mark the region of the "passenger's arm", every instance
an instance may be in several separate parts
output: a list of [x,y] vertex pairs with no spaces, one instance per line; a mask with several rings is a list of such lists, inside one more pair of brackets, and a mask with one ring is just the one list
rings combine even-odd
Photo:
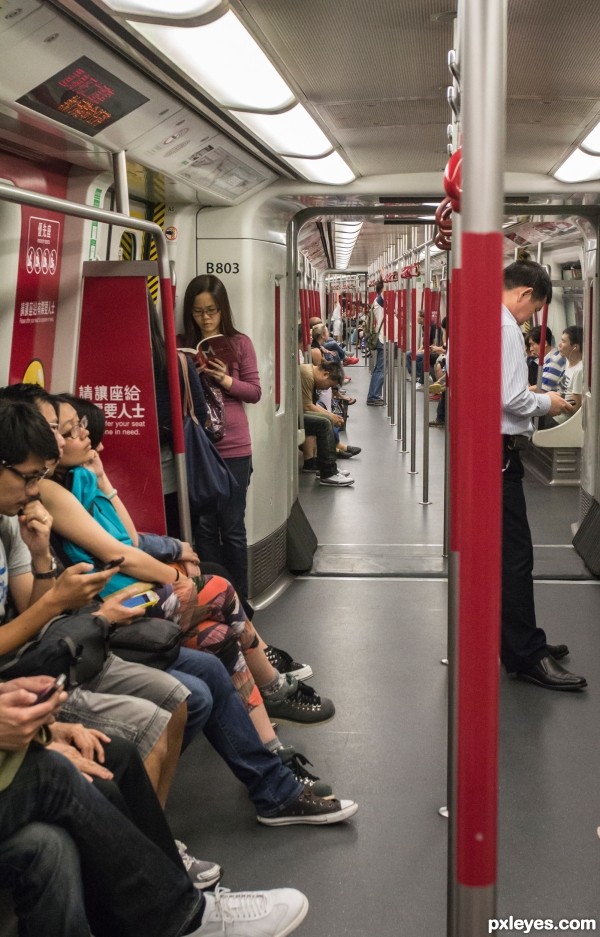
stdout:
[[[66,570],[53,582],[51,587],[41,598],[10,621],[3,624],[0,628],[0,654],[4,654],[16,649],[29,641],[53,618],[60,614],[66,609],[79,608],[89,603],[104,587],[115,570],[91,572],[92,566],[87,563],[78,563]],[[129,609],[129,617],[133,613]]]
[[12,542],[8,558],[9,588],[13,601],[18,612],[22,612],[49,590],[55,584],[53,579],[34,579],[33,571],[43,573],[51,570],[53,559],[50,547],[50,532],[52,524],[52,517],[38,499],[27,503],[18,518],[19,534]]
[[53,528],[62,537],[76,544],[93,556],[105,563],[122,556],[124,561],[120,565],[120,570],[130,576],[145,581],[167,584],[177,581],[178,577],[176,570],[154,559],[137,548],[122,543],[114,538],[89,514],[72,493],[51,480],[44,479],[40,484],[40,491],[43,503],[53,515]]
[[343,423],[343,418],[332,412],[311,402],[310,404],[305,404],[304,408],[304,412],[313,413],[326,417],[336,426],[341,426]]
[[[106,496],[110,495],[116,490],[110,481],[104,469],[103,464],[99,455],[95,450],[92,450],[91,458],[85,466],[96,475],[99,490]],[[115,510],[128,533],[134,545],[137,546],[138,542],[138,535],[133,521],[122,500],[117,493],[110,499]]]
[[218,382],[229,395],[246,403],[257,403],[261,397],[261,389],[256,354],[251,340],[246,336],[241,335],[233,339],[239,367],[239,377],[232,377],[226,373],[222,375]]

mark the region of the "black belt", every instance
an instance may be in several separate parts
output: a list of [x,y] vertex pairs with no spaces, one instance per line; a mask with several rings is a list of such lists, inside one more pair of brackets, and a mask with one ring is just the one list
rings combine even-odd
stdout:
[[530,437],[524,434],[508,435],[504,434],[503,437],[504,444],[508,450],[514,451],[525,450],[530,445]]

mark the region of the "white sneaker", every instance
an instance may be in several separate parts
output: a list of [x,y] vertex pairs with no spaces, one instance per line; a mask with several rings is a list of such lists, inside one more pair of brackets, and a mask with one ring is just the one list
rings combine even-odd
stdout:
[[416,386],[416,390],[418,391],[422,391],[424,388],[424,384],[421,383],[417,381]]
[[222,876],[223,872],[222,868],[216,863],[197,859],[188,853],[186,844],[178,840],[174,840],[185,868],[195,888],[202,890],[210,888],[218,883]]
[[201,926],[188,937],[285,937],[301,923],[308,911],[308,899],[300,892],[295,889],[285,888],[261,892],[231,892],[218,886],[214,893],[205,894],[206,904],[203,914]]
[[[343,476],[350,477],[350,471],[344,470],[338,470],[338,474]],[[319,477],[320,479],[320,473],[321,472],[317,471],[316,475],[318,479]],[[299,679],[306,679],[305,675],[304,677],[299,677]],[[293,675],[297,676],[299,675],[295,674]]]
[[340,487],[354,485],[354,480],[350,475],[349,477],[339,472],[331,476],[325,478],[319,477],[319,484],[321,485],[335,486]]

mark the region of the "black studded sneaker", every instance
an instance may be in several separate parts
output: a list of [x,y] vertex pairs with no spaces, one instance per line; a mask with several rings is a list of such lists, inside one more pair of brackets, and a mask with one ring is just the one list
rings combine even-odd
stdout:
[[320,697],[313,688],[287,673],[285,677],[285,683],[283,687],[270,696],[263,696],[265,708],[270,718],[282,722],[311,725],[323,723],[331,719],[335,714],[335,708],[333,702],[329,699]]
[[299,680],[307,679],[313,676],[313,671],[310,665],[299,663],[293,660],[292,656],[286,651],[270,645],[265,648],[265,654],[267,658],[272,665],[278,672],[284,674],[289,673]]
[[283,764],[291,770],[297,780],[305,786],[311,789],[315,796],[323,798],[330,798],[333,793],[331,786],[321,780],[306,769],[306,765],[313,767],[312,763],[302,754],[296,751],[293,746],[285,746],[277,750],[277,754],[280,758]]
[[350,800],[327,799],[316,797],[311,790],[305,787],[298,797],[290,803],[281,807],[273,814],[257,816],[257,820],[262,824],[270,826],[280,826],[296,824],[306,824],[310,825],[333,824],[346,820],[353,816],[358,810],[358,805]]

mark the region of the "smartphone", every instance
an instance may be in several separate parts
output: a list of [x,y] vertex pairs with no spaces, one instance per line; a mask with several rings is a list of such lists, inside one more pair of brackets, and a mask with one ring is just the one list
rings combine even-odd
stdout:
[[108,570],[113,569],[120,566],[124,561],[124,557],[119,557],[121,558],[114,559],[98,566],[98,571],[104,571]]
[[159,601],[159,597],[156,592],[150,590],[124,599],[121,603],[125,607],[134,609],[143,608],[155,605]]
[[36,705],[48,700],[56,693],[60,691],[64,688],[67,679],[66,674],[62,673],[57,678],[54,683],[50,685],[47,689],[37,694],[36,702],[31,705]]

